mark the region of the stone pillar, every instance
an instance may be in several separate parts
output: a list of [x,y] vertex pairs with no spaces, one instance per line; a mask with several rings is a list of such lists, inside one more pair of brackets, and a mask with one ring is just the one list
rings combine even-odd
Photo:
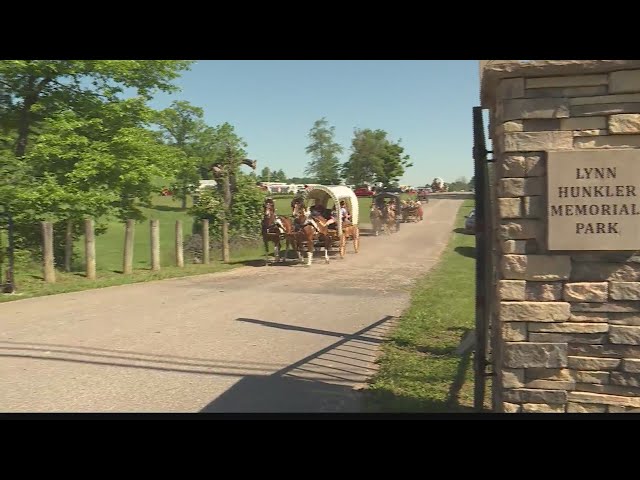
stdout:
[[640,248],[640,61],[557,61],[509,62],[485,66],[482,77],[481,97],[483,107],[490,109],[490,136],[496,161],[496,187],[490,192],[497,208],[493,244],[499,267],[492,333],[494,368],[494,410],[501,412],[616,412],[640,411],[640,255],[634,255]]

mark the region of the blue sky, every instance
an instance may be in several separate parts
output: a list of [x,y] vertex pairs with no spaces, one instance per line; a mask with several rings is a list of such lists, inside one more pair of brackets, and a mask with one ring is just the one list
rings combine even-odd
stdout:
[[473,175],[471,108],[479,104],[478,60],[365,61],[361,60],[285,60],[226,61],[208,60],[196,62],[177,82],[183,92],[171,95],[159,94],[151,104],[156,108],[166,108],[174,99],[185,100],[204,109],[206,122],[211,125],[230,122],[247,143],[249,157],[259,160],[258,168],[283,169],[288,176],[301,176],[309,159],[305,151],[309,131],[316,120],[324,116],[335,129],[335,140],[345,148],[340,161],[348,159],[354,128],[383,129],[393,141],[402,138],[402,144],[414,163],[401,180],[400,184],[423,185],[438,176],[450,182],[463,175],[468,179]]

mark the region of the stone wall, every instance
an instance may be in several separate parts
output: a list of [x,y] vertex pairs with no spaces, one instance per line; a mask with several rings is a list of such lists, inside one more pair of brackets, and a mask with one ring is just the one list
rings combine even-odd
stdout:
[[504,64],[485,70],[482,81],[482,105],[490,110],[490,130],[496,162],[497,186],[493,193],[498,212],[494,239],[498,265],[498,280],[495,287],[496,314],[493,320],[494,409],[501,412],[617,412],[640,411],[640,257],[631,252],[607,251],[549,251],[547,247],[546,152],[554,150],[609,149],[640,148],[640,61],[537,61],[527,64]]

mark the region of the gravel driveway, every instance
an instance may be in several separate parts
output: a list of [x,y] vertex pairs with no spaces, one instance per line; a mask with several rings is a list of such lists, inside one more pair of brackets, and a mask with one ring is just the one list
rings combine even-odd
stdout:
[[360,254],[355,255],[349,242],[346,259],[333,258],[328,266],[318,257],[312,266],[244,267],[220,273],[35,298],[0,304],[0,412],[288,412],[359,411],[359,395],[353,386],[362,385],[374,371],[378,347],[397,316],[408,306],[410,288],[436,261],[449,239],[461,200],[433,200],[426,206],[424,222],[403,225],[397,235],[361,238]]

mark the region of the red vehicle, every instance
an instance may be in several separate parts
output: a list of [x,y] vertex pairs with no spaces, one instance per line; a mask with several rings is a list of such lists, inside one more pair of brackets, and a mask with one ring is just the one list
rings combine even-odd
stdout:
[[356,197],[369,197],[374,195],[374,192],[370,190],[366,187],[359,187],[354,190]]

